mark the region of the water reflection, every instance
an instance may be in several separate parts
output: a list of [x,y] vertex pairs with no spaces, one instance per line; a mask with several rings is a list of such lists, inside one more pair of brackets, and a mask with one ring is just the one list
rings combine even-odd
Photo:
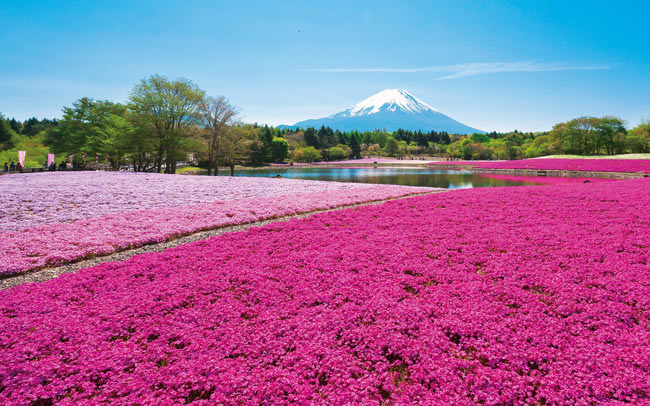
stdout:
[[[531,177],[520,180],[510,177],[505,179],[490,177],[480,174],[467,171],[456,171],[410,168],[272,168],[274,169],[244,170],[236,172],[236,176],[277,177],[303,179],[348,182],[390,184],[458,189],[482,187],[535,185],[540,183],[531,181]],[[227,171],[221,171],[219,176],[228,175]]]

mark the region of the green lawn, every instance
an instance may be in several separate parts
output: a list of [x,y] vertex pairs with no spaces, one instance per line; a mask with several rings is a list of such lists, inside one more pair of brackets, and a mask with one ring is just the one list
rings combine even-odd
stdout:
[[560,158],[565,159],[650,159],[650,153],[638,153],[634,154],[608,155],[589,156],[579,155],[552,155],[539,157],[534,159]]

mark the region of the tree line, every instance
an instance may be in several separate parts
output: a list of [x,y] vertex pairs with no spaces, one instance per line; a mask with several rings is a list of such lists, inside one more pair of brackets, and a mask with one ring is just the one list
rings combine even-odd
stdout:
[[446,148],[446,154],[450,157],[469,160],[502,159],[506,160],[528,158],[558,154],[585,155],[590,156],[632,153],[650,153],[650,121],[645,121],[631,130],[627,130],[622,119],[610,116],[603,117],[580,117],[561,123],[556,124],[550,132],[528,133],[520,132],[477,134],[462,136],[452,136],[452,142]]
[[126,102],[121,103],[84,97],[63,108],[63,117],[59,120],[31,118],[23,122],[0,116],[0,149],[3,157],[15,149],[28,149],[28,156],[52,152],[64,157],[73,156],[76,166],[103,166],[115,170],[127,166],[136,171],[151,171],[175,173],[177,162],[188,160],[189,154],[212,175],[225,165],[233,173],[236,164],[261,165],[271,162],[310,162],[324,160],[333,161],[351,158],[384,156],[397,157],[444,156],[461,159],[518,159],[554,154],[600,155],[631,152],[636,153],[650,153],[650,123],[646,122],[628,131],[621,120],[615,117],[581,117],[555,125],[551,131],[536,133],[514,131],[505,133],[481,133],[462,135],[434,131],[426,132],[399,129],[393,132],[379,130],[343,132],[329,128],[281,128],[242,123],[238,117],[238,110],[223,96],[211,97],[190,80],[182,79],[171,80],[162,75],[154,75],[142,80],[133,87]]

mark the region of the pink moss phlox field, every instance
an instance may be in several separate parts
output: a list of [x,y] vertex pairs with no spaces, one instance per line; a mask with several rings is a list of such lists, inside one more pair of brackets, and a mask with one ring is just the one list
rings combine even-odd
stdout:
[[[297,162],[293,163],[293,166],[318,165],[334,165],[356,164],[381,163],[400,162],[395,158],[358,158],[360,159],[355,159],[336,161],[322,161],[307,163],[299,163]],[[288,167],[292,164],[284,163],[272,163],[269,165],[274,166]],[[427,161],[423,161],[426,163]]]
[[0,207],[0,230],[19,230],[45,224],[68,222],[130,211],[254,198],[278,196],[303,193],[354,190],[377,186],[348,183],[242,177],[221,177],[166,175],[147,173],[119,172],[57,172],[53,173],[21,174],[0,177],[0,188],[4,202]]
[[462,405],[648,405],[650,381],[650,179],[585,184],[473,189],[396,200],[380,205],[349,209],[224,235],[117,263],[107,263],[42,283],[26,284],[0,292],[0,403],[11,404],[185,404]]
[[541,184],[552,185],[565,184],[582,183],[597,182],[614,181],[614,179],[602,178],[565,177],[539,176],[527,176],[509,175],[495,174],[481,173],[481,177],[503,180],[513,182],[523,182]]
[[[172,207],[162,207],[114,214],[75,221],[70,223],[46,224],[16,231],[4,232],[0,241],[0,274],[12,274],[53,265],[59,265],[91,256],[106,255],[119,250],[168,240],[180,236],[204,230],[324,209],[351,204],[378,200],[431,191],[433,189],[382,185],[366,185],[362,187],[332,188],[315,192],[286,194],[282,196],[260,197]],[[284,193],[291,193],[290,188]]]
[[478,168],[489,169],[521,169],[544,170],[575,171],[598,172],[626,172],[630,173],[635,172],[650,173],[650,160],[636,159],[554,159],[531,159],[508,161],[471,161],[431,162],[432,165],[440,164],[449,165],[470,165]]
[[365,158],[355,159],[336,161],[324,161],[312,163],[318,165],[348,165],[361,164],[384,163],[417,162],[427,163],[430,161],[422,160],[409,160],[393,158],[376,158]]

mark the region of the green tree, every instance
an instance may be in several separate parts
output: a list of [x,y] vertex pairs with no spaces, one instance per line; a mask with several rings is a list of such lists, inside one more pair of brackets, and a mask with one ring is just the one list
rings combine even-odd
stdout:
[[9,124],[0,113],[0,150],[7,150],[12,149],[14,145],[13,140],[15,133],[11,129]]
[[308,147],[301,148],[295,151],[294,156],[294,160],[301,162],[314,162],[319,161],[322,157],[320,151],[312,146],[306,146]]
[[606,150],[607,154],[611,155],[615,153],[624,151],[625,145],[625,137],[627,132],[621,119],[614,117],[608,116],[600,119],[596,127],[598,143],[599,144],[595,153],[599,153],[600,146],[604,146]]
[[39,132],[39,127],[40,121],[35,117],[31,117],[23,123],[21,131],[21,134],[23,134],[31,137],[35,135]]
[[141,124],[140,116],[127,112],[127,118],[129,125],[129,136],[126,143],[126,150],[133,166],[133,170],[137,172],[149,172],[156,169],[155,160],[155,147],[151,136],[149,126]]
[[485,144],[489,142],[490,140],[489,136],[487,134],[479,133],[475,133],[471,135],[471,139],[473,142],[477,142]]
[[217,98],[208,97],[201,101],[199,105],[199,115],[202,126],[201,137],[205,145],[207,161],[207,172],[210,177],[213,166],[216,174],[218,174],[219,165],[219,161],[221,157],[223,140],[227,135],[234,123],[237,114],[236,110],[228,101],[225,97],[221,96]]
[[[528,142],[525,146],[524,153],[527,158],[532,158],[552,154],[552,136],[548,135],[541,135]],[[510,153],[502,155],[501,153],[495,153],[495,158],[500,159],[504,159],[508,160],[517,158],[514,153]]]
[[449,157],[454,158],[461,158],[463,155],[463,149],[459,142],[453,142],[455,143],[451,143],[446,147],[446,151]]
[[331,147],[336,144],[336,138],[332,129],[329,127],[322,126],[318,132],[319,144],[321,149],[326,149]]
[[393,157],[397,156],[399,152],[399,145],[397,140],[391,137],[392,138],[389,138],[386,144],[385,151],[388,156]]
[[309,127],[305,130],[304,135],[305,141],[307,145],[316,148],[320,148],[320,145],[317,132],[314,128]]
[[221,146],[223,154],[223,160],[230,170],[230,176],[235,176],[235,165],[243,159],[245,155],[245,145],[244,141],[247,137],[248,128],[244,126],[234,126],[229,128],[225,135]]
[[354,132],[350,137],[349,145],[351,150],[351,156],[354,160],[361,157],[361,144],[360,146],[358,135]]
[[20,133],[21,127],[22,127],[22,123],[21,123],[14,118],[13,118],[9,120],[8,121],[9,125],[12,130],[17,134]]
[[329,159],[334,161],[339,160],[346,159],[347,155],[346,151],[342,148],[338,146],[336,146],[328,149],[328,155]]
[[491,150],[484,144],[480,142],[470,142],[464,145],[463,154],[463,159],[470,160],[486,160],[492,158],[491,154]]
[[247,157],[248,162],[252,165],[256,166],[261,165],[265,162],[265,156],[264,147],[262,142],[256,139],[257,140],[251,140],[246,143]]
[[381,155],[381,148],[379,144],[370,144],[372,145],[368,145],[367,151],[370,156],[380,157]]
[[553,130],[554,136],[558,138],[562,146],[562,151],[571,154],[581,154],[590,155],[597,151],[598,147],[596,128],[600,119],[593,117],[581,117],[571,120],[566,123],[561,123],[555,126]]
[[153,75],[137,84],[131,92],[129,99],[129,110],[140,116],[140,122],[149,129],[156,156],[156,169],[160,172],[164,161],[165,165],[165,173],[175,173],[177,157],[190,134],[193,126],[198,120],[199,105],[204,98],[204,91],[199,88],[192,82],[183,78],[170,81],[167,77],[160,75]]
[[272,142],[274,137],[271,129],[267,126],[265,126],[263,131],[259,135],[259,139],[262,143],[262,150],[261,152],[263,156],[263,163],[269,162],[273,160]]
[[635,153],[646,153],[650,152],[650,121],[647,121],[629,131],[629,135],[626,140],[626,143],[631,151]]
[[129,138],[132,128],[131,124],[126,120],[126,106],[108,101],[99,101],[88,98],[83,98],[74,102],[72,107],[63,107],[63,118],[57,126],[51,128],[47,133],[45,141],[54,153],[70,153],[78,155],[100,156],[109,160],[113,169],[118,170],[119,166],[128,150]]
[[289,148],[289,144],[285,138],[279,137],[273,137],[271,142],[272,160],[275,162],[284,162],[288,154]]
[[642,138],[634,135],[631,135],[626,138],[625,146],[626,144],[626,149],[633,153],[643,153],[648,152],[647,145]]

